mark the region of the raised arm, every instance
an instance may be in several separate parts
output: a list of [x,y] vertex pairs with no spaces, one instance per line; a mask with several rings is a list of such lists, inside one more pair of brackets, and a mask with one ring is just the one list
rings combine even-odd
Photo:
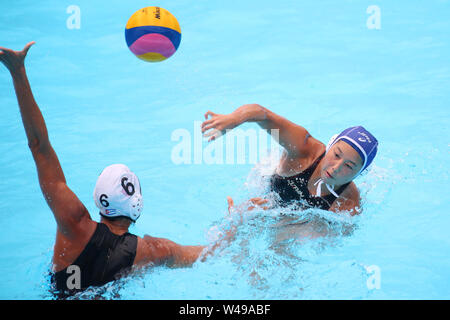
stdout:
[[[308,139],[310,136],[308,132],[305,128],[290,121],[257,104],[248,104],[240,107],[233,112],[225,115],[218,114],[208,111],[205,115],[205,120],[202,124],[202,131],[206,137],[209,137],[209,142],[215,139],[220,135],[226,134],[226,131],[234,128],[245,122],[256,122],[262,128],[268,131],[269,134],[272,134],[274,129],[278,129],[279,144],[292,156],[304,156],[308,149]],[[212,118],[208,119],[209,115]]]
[[40,110],[34,99],[26,73],[24,63],[25,58],[29,49],[35,42],[29,42],[22,51],[15,51],[6,48],[0,47],[0,61],[7,67],[11,74],[29,147],[34,159],[37,168],[40,185],[43,195],[52,211],[56,220],[58,226],[58,230],[68,237],[76,236],[79,231],[79,223],[85,218],[90,218],[87,210],[72,191],[67,187],[65,177],[62,170],[57,156],[50,143],[45,122]]

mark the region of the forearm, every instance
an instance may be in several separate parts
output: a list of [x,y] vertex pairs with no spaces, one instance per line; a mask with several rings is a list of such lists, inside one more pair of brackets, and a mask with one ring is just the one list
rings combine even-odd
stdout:
[[34,148],[42,149],[49,146],[48,134],[45,122],[40,110],[34,99],[24,66],[13,70],[11,73],[23,123],[28,140],[28,144],[31,149],[36,149]]
[[245,122],[255,122],[262,128],[266,130],[278,129],[278,130],[282,129],[285,124],[286,120],[268,109],[258,104],[249,104],[241,106],[232,113],[237,122],[237,126]]
[[195,263],[200,256],[202,252],[207,246],[198,246],[177,246],[177,247],[172,254],[172,260],[167,264],[171,267],[183,267],[190,266]]
[[172,242],[173,246],[172,248],[171,259],[166,263],[171,267],[184,267],[189,266],[196,262],[199,258],[203,262],[210,256],[214,254],[217,249],[221,247],[225,244],[229,244],[234,240],[237,230],[237,226],[231,225],[229,229],[225,231],[224,236],[219,240],[215,242],[208,246],[204,246],[200,245],[196,246],[182,246]]
[[28,145],[33,155],[37,167],[40,184],[44,195],[51,192],[51,188],[55,187],[57,182],[66,182],[62,169],[56,154],[50,143],[46,126],[44,119],[40,110],[34,99],[28,79],[24,67],[15,69],[11,72],[20,110],[21,115],[28,141]]
[[246,104],[236,109],[232,114],[235,120],[236,126],[237,126],[245,122],[261,122],[267,120],[267,109],[257,104]]

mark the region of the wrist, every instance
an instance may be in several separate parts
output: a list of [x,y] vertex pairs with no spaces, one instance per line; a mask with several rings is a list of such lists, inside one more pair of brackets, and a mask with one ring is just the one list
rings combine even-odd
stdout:
[[242,107],[241,107],[237,109],[230,114],[232,122],[232,127],[234,128],[238,126],[247,121],[247,117],[246,110]]
[[20,78],[24,76],[25,74],[25,69],[24,64],[20,64],[22,65],[11,67],[13,68],[9,69],[10,73],[13,78]]

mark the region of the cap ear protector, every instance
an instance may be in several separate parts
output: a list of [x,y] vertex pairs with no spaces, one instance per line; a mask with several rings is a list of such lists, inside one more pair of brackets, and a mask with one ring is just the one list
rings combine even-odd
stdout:
[[122,216],[127,217],[134,221],[138,219],[143,209],[143,202],[140,183],[136,175],[126,166],[122,164],[115,164],[105,168],[100,175],[96,184],[93,195],[95,204],[100,210],[100,215],[107,217],[117,217]]
[[331,147],[334,143],[335,139],[337,138],[339,134],[336,134],[332,136],[329,141],[326,147],[326,152],[328,152]]

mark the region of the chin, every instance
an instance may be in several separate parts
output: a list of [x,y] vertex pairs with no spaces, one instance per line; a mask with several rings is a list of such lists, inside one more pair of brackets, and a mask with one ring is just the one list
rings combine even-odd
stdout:
[[324,171],[323,174],[321,176],[322,181],[327,184],[332,185],[336,184],[335,180],[328,177]]

